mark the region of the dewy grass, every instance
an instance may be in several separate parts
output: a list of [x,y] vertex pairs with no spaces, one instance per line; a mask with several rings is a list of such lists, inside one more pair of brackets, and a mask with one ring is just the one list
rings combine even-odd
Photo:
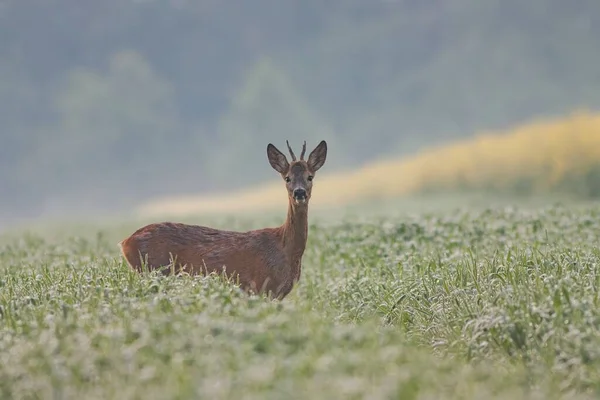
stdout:
[[[248,295],[214,277],[166,277],[132,272],[120,258],[115,244],[136,224],[63,232],[59,238],[48,233],[4,235],[0,242],[0,398],[73,399],[239,399],[389,399],[464,399],[468,398],[525,399],[594,398],[600,394],[600,356],[599,259],[600,205],[576,209],[557,206],[532,210],[506,208],[371,219],[361,222],[349,219],[326,225],[313,219],[300,283],[282,303]],[[223,224],[236,229],[236,220]]]

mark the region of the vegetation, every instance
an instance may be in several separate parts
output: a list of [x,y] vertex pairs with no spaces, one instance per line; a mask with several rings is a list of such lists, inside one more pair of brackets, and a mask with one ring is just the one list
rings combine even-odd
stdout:
[[[560,194],[574,198],[591,199],[600,197],[600,115],[580,111],[562,119],[535,121],[504,132],[483,133],[474,137],[436,148],[427,149],[411,157],[374,162],[354,171],[327,174],[324,170],[315,182],[318,186],[314,194],[314,204],[324,206],[392,199],[404,195],[412,195],[427,192],[487,192],[520,195]],[[278,180],[262,186],[223,195],[208,196],[175,196],[146,202],[138,208],[143,215],[154,215],[163,213],[182,214],[203,212],[270,209],[285,201],[286,194]]]
[[[600,336],[598,248],[600,205],[571,208],[558,205],[530,210],[515,207],[429,213],[410,217],[400,214],[362,219],[312,219],[301,282],[283,303],[247,296],[217,278],[165,277],[132,273],[118,256],[115,243],[139,225],[134,222],[57,231],[5,234],[0,243],[0,398],[158,398],[345,398],[456,399],[460,398],[575,399],[596,398],[600,393]],[[191,221],[243,230],[277,222],[269,218],[228,220],[216,218]]]
[[259,184],[273,176],[261,156],[268,141],[275,143],[328,140],[333,150],[328,165],[332,171],[357,167],[374,160],[409,155],[429,145],[447,143],[485,129],[502,129],[534,118],[563,115],[580,107],[599,109],[600,26],[595,19],[600,13],[600,1],[590,0],[567,3],[562,0],[423,0],[415,1],[315,0],[193,1],[125,0],[81,1],[4,0],[0,9],[0,219],[44,214],[104,211],[129,207],[152,196],[228,190]]

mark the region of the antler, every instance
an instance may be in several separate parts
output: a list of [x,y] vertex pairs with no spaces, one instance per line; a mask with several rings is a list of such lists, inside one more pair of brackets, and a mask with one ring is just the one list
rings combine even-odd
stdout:
[[292,159],[292,161],[296,161],[296,157],[294,153],[289,144],[288,140],[286,140],[286,143],[290,154]]
[[306,141],[304,141],[300,157],[300,160],[304,160],[304,156],[306,151]]

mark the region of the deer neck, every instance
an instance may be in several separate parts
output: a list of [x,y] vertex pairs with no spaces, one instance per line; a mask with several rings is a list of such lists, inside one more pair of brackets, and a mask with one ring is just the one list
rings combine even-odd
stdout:
[[299,262],[305,249],[307,241],[308,227],[308,204],[296,205],[290,201],[288,208],[287,219],[281,228],[282,234],[283,247],[288,254],[292,262]]

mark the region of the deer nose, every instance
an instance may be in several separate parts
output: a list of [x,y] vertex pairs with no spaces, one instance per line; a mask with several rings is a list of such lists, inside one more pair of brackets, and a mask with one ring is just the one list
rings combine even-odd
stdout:
[[306,190],[301,188],[296,188],[298,189],[294,189],[293,194],[294,198],[299,198],[297,199],[306,198]]

